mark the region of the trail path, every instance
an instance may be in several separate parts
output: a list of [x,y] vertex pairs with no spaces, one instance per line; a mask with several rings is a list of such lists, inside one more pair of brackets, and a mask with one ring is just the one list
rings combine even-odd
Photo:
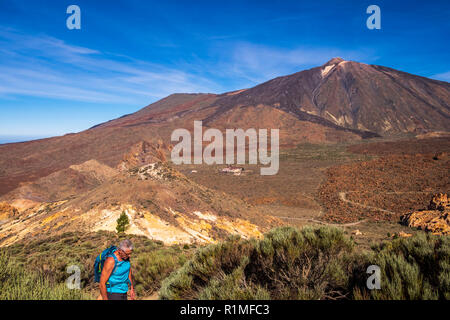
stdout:
[[332,226],[340,226],[344,227],[357,225],[359,224],[367,221],[367,219],[362,220],[355,222],[352,223],[338,224],[329,223],[321,221],[315,219],[307,218],[299,218],[293,217],[279,216],[275,216],[275,217],[283,219],[294,220],[303,221],[307,221],[325,225]]
[[348,192],[339,192],[339,197],[343,202],[350,203],[350,204],[365,208],[366,209],[370,209],[379,211],[393,215],[397,214],[396,213],[391,211],[376,207],[366,205],[355,202],[347,199],[346,196]]
[[[276,216],[277,218],[289,220],[304,221],[312,222],[325,225],[334,226],[340,226],[344,227],[353,226],[366,222],[369,219],[364,219],[356,222],[348,223],[343,224],[329,223],[311,218],[302,218],[283,216]],[[383,212],[392,215],[398,214],[392,211],[377,207],[366,205],[352,201],[346,198],[348,193],[354,193],[359,191],[349,191],[347,192],[339,192],[338,194],[341,201],[357,206],[367,209],[375,210]],[[409,193],[413,194],[418,193],[431,193],[426,191],[395,191],[393,192],[385,192],[385,194],[405,194]],[[317,216],[317,218],[322,217],[323,213],[322,209]]]
[[[371,206],[370,206],[355,202],[347,199],[346,197],[348,193],[355,193],[359,191],[350,191],[348,192],[339,192],[339,197],[342,201],[358,206],[362,207],[366,209],[370,209],[379,211],[394,215],[398,213],[396,213],[382,208]],[[409,194],[407,193],[413,194],[422,193],[426,194],[431,192],[421,191],[396,191],[392,192],[384,192],[384,194]]]

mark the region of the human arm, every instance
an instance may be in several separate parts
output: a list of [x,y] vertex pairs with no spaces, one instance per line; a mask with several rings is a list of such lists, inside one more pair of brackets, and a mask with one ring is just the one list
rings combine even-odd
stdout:
[[134,286],[132,280],[132,274],[131,267],[129,273],[130,289],[130,298],[131,300],[135,300],[135,295]]
[[102,297],[103,300],[108,300],[106,286],[106,284],[108,281],[114,268],[115,263],[114,258],[110,257],[106,259],[101,275],[100,280],[100,293]]

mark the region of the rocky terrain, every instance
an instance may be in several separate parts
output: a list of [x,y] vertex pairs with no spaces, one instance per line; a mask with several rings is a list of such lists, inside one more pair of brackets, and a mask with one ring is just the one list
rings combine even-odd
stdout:
[[[420,77],[385,67],[364,64],[335,58],[321,66],[274,79],[254,87],[221,94],[173,94],[134,113],[95,126],[82,132],[28,142],[0,145],[0,245],[4,246],[24,240],[76,230],[86,232],[103,230],[114,231],[117,219],[124,211],[131,222],[127,232],[170,243],[214,242],[231,234],[238,234],[245,238],[257,237],[275,225],[308,223],[358,225],[360,238],[374,230],[396,230],[400,215],[423,208],[434,193],[449,193],[449,178],[450,84]],[[194,120],[203,120],[203,128],[280,129],[281,162],[279,175],[264,177],[258,175],[258,165],[245,165],[245,174],[238,176],[218,175],[221,166],[199,167],[171,165],[169,154],[174,145],[170,138],[174,129],[184,128],[192,132]]]
[[396,134],[421,134],[434,131],[450,131],[450,84],[413,75],[388,68],[335,58],[321,66],[271,80],[255,87],[222,94],[175,94],[154,103],[134,113],[96,126],[83,132],[29,142],[0,145],[0,196],[16,189],[22,182],[31,182],[55,172],[93,159],[114,168],[122,161],[123,155],[134,145],[142,141],[170,143],[171,132],[177,128],[193,129],[193,120],[203,120],[205,128],[280,128],[280,146],[292,147],[305,142],[326,143],[330,142],[357,141],[366,138]]
[[216,103],[220,107],[211,118],[217,118],[226,111],[233,110],[236,105],[250,106],[267,105],[283,110],[294,115],[299,119],[338,129],[346,128],[362,136],[374,136],[373,132],[383,136],[388,133],[409,132],[419,132],[425,130],[435,130],[449,131],[450,126],[449,122],[450,112],[449,106],[450,90],[449,83],[427,79],[385,67],[344,60],[340,58],[334,58],[320,67],[277,78],[234,95],[221,96]]
[[428,206],[427,210],[414,211],[401,216],[402,223],[410,227],[416,228],[430,232],[436,235],[450,235],[450,199],[448,199],[448,195],[440,193],[433,196]]
[[[448,174],[450,166],[449,153],[429,154],[406,154],[398,154],[384,155],[372,160],[353,163],[332,167],[327,171],[327,178],[318,191],[318,197],[326,212],[324,218],[329,221],[338,222],[350,222],[368,218],[375,221],[398,221],[400,215],[413,210],[418,210],[424,207],[432,195],[440,192],[445,193],[449,191],[450,183]],[[373,151],[372,146],[365,146]]]
[[21,183],[19,187],[0,198],[7,201],[21,209],[25,207],[27,203],[29,204],[45,202],[54,202],[62,199],[66,199],[75,197],[81,193],[92,189],[107,181],[117,174],[117,170],[110,167],[95,160],[90,160],[78,165],[72,165],[65,169],[53,173],[47,176],[38,179],[32,182],[27,182]]
[[[127,213],[130,223],[127,233],[146,236],[152,239],[161,241],[166,244],[214,242],[231,234],[238,234],[243,237],[258,237],[269,228],[281,223],[275,219],[268,216],[260,216],[255,208],[238,199],[225,194],[218,194],[189,180],[167,163],[159,160],[162,156],[162,145],[152,145],[144,141],[132,147],[129,153],[125,154],[117,169],[113,169],[94,160],[56,172],[31,184],[22,186],[1,198],[13,204],[29,204],[19,209],[5,203],[0,208],[0,213],[5,219],[0,227],[0,246],[8,245],[24,239],[31,239],[44,235],[53,235],[75,230],[88,232],[104,230],[115,231],[117,220],[122,212]],[[75,170],[79,175],[72,175]]]
[[131,147],[130,151],[124,155],[122,160],[117,167],[120,171],[124,171],[141,166],[146,164],[158,162],[167,162],[166,153],[171,150],[171,146],[166,145],[163,141],[159,141],[153,144],[146,141],[142,141]]
[[18,216],[19,212],[16,208],[12,206],[5,202],[0,202],[0,221],[9,219]]

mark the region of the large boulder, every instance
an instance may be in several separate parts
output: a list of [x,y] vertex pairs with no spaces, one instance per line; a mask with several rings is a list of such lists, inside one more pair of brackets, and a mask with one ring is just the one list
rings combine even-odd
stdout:
[[440,193],[433,196],[427,210],[411,212],[401,216],[401,222],[409,227],[413,227],[430,232],[436,235],[450,235],[450,203],[447,194]]

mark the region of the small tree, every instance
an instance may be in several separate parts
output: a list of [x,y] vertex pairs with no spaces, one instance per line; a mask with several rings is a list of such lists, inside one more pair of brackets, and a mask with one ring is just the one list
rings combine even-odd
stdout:
[[117,224],[116,229],[118,233],[124,233],[127,228],[129,224],[129,220],[127,214],[123,210],[122,213],[118,219],[117,220]]

